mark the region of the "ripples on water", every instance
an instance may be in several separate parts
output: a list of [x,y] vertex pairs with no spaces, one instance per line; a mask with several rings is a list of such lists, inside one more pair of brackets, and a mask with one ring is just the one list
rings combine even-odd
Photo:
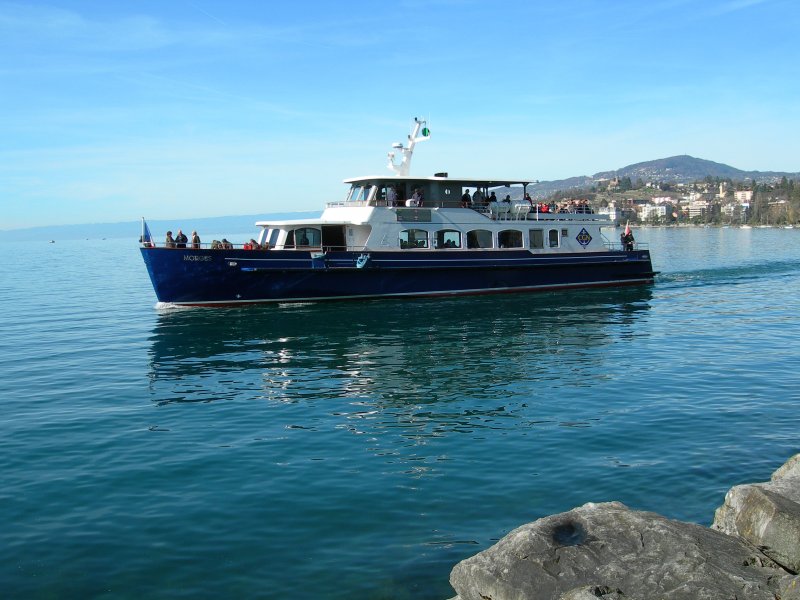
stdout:
[[587,502],[615,499],[672,517],[707,523],[731,484],[764,478],[798,448],[796,317],[798,311],[800,236],[796,230],[652,230],[639,231],[637,237],[650,243],[660,275],[655,286],[629,289],[451,299],[286,305],[237,309],[157,311],[139,254],[129,243],[92,241],[8,246],[1,295],[4,335],[0,341],[0,390],[4,399],[2,516],[6,526],[0,577],[14,596],[219,597],[443,598],[453,594],[447,582],[450,567],[525,522]]

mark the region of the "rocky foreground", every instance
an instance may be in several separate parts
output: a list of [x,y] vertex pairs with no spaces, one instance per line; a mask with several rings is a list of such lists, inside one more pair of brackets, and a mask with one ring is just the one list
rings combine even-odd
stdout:
[[800,453],[775,472],[769,482],[741,485],[730,489],[710,528],[671,520],[654,513],[635,511],[618,502],[590,503],[562,514],[543,518],[512,531],[492,547],[455,565],[449,580],[458,595],[453,600],[753,600],[800,600]]

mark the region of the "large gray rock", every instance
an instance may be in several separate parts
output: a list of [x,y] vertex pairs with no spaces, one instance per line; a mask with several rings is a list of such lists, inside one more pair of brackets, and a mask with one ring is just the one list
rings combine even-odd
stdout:
[[741,485],[733,487],[727,494],[723,505],[717,509],[712,528],[730,535],[739,536],[762,551],[776,562],[794,573],[800,572],[800,454],[794,456],[775,472],[769,482]]
[[604,586],[584,586],[584,587],[573,589],[561,595],[560,600],[630,600],[621,590]]
[[780,600],[800,600],[800,575],[782,583]]
[[702,526],[669,520],[657,514],[634,511],[617,502],[598,504],[590,503],[565,513],[541,519],[512,531],[492,547],[456,565],[451,573],[450,582],[461,600],[583,600],[593,598],[612,600],[761,600],[776,600],[783,589],[790,589],[792,578],[756,550],[740,540]]

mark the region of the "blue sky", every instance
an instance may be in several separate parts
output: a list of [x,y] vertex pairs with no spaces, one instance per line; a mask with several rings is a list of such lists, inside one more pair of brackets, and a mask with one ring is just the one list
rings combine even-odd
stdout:
[[583,175],[677,154],[689,154],[745,169],[800,171],[797,143],[800,138],[800,5],[794,0],[509,1],[445,0],[247,2],[195,0],[0,2],[0,229],[62,224],[245,214],[318,209],[343,195],[345,177],[383,173],[391,142],[404,140],[414,116],[428,118],[433,138],[417,149],[411,173],[425,175],[444,170],[455,176],[555,179]]

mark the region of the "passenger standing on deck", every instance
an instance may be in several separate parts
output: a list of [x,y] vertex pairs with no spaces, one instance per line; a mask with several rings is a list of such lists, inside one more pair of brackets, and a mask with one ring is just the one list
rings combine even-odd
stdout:
[[387,206],[392,207],[396,205],[397,199],[397,194],[396,190],[394,186],[389,186],[387,190],[386,201],[387,199]]
[[187,236],[183,233],[181,229],[179,229],[178,233],[175,239],[177,249],[178,248],[186,248],[186,243],[187,245],[188,240]]
[[484,196],[480,189],[481,188],[477,188],[472,197],[473,206],[477,208],[484,208]]
[[174,248],[175,246],[175,241],[172,236],[172,232],[171,231],[167,231],[165,241],[165,247],[170,248]]
[[201,241],[196,231],[193,231],[192,234],[191,242],[193,250],[194,249],[199,249],[201,244]]
[[472,197],[470,196],[469,189],[466,189],[466,190],[462,197],[462,207],[467,208],[472,204]]
[[626,231],[621,234],[621,240],[626,251],[634,251],[634,244],[635,240],[632,232],[629,227],[626,227]]

